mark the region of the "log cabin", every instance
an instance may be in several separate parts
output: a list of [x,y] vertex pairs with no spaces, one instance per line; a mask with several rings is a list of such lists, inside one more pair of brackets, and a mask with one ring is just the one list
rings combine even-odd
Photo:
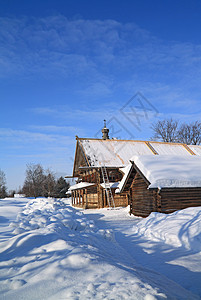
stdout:
[[131,213],[137,216],[146,217],[152,212],[171,213],[175,211],[189,207],[201,206],[201,156],[179,156],[157,155],[153,157],[147,156],[135,156],[131,158],[130,167],[130,173],[128,173],[125,182],[124,189],[128,189],[130,196],[130,213]]
[[181,157],[201,156],[201,147],[197,146],[187,146],[186,144],[172,143],[168,143],[148,141],[125,140],[111,139],[109,137],[109,130],[104,123],[104,127],[102,130],[102,139],[84,138],[80,138],[76,135],[76,147],[73,171],[73,177],[77,178],[77,183],[69,188],[69,192],[71,192],[72,204],[73,206],[85,208],[99,208],[108,207],[126,206],[130,204],[132,200],[131,185],[135,176],[135,172],[130,161],[134,155],[141,156],[148,156],[153,157],[163,155],[169,156],[174,155]]

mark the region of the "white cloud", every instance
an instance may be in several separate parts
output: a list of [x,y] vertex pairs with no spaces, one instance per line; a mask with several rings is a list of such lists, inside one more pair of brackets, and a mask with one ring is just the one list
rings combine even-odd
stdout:
[[[43,80],[63,81],[67,94],[86,105],[93,107],[94,98],[98,104],[107,102],[123,103],[137,92],[141,91],[147,97],[160,109],[191,111],[196,110],[200,100],[200,93],[199,89],[201,78],[201,46],[188,43],[180,43],[176,41],[168,42],[158,39],[135,24],[124,24],[111,20],[102,21],[96,20],[70,20],[63,16],[59,15],[50,17],[29,19],[25,18],[18,19],[8,18],[0,18],[0,35],[1,39],[0,56],[0,78],[27,78],[34,77]],[[41,107],[34,110],[38,113],[64,118],[64,112],[52,107]],[[69,112],[65,109],[66,117],[70,118],[79,116],[83,120],[88,113],[81,109]],[[105,118],[105,112],[95,112],[91,116],[97,116],[101,119]],[[98,110],[96,105],[93,110]],[[123,94],[124,99],[120,98]]]
[[[111,20],[102,21],[94,20],[69,20],[65,17],[60,15],[51,17],[26,19],[0,18],[0,34],[2,42],[0,51],[1,77],[16,75],[17,74],[23,76],[32,74],[38,74],[51,77],[80,78],[86,83],[88,81],[92,88],[96,81],[99,84],[106,84],[109,79],[122,75],[121,81],[124,81],[125,74],[140,73],[147,78],[149,78],[148,74],[155,72],[155,77],[159,73],[164,72],[163,77],[168,80],[170,75],[178,76],[183,72],[189,73],[195,71],[200,78],[201,54],[201,45],[194,45],[189,43],[167,42],[157,39],[148,32],[140,28],[135,24],[124,24]],[[179,79],[185,78],[185,73]],[[106,91],[110,90],[108,85]]]
[[[105,115],[111,115],[117,108],[118,110],[117,106],[114,106],[114,103],[104,103],[100,105],[99,104],[99,108],[95,108],[91,106],[87,107],[84,108],[86,109],[72,109],[72,107],[63,105],[59,105],[52,107],[36,107],[31,109],[32,112],[36,114],[41,115],[51,116],[51,118],[53,118],[67,120],[71,121],[72,120],[77,121],[77,123],[81,122],[85,122],[93,120],[101,120],[103,119]],[[80,130],[80,127],[76,127],[79,128]]]
[[32,129],[33,129],[43,132],[47,132],[64,133],[68,134],[71,133],[75,133],[77,130],[77,128],[72,126],[63,126],[49,125],[45,125],[41,126],[37,125],[32,125],[34,126],[28,126]]
[[72,150],[72,146],[74,142],[74,136],[65,135],[58,133],[51,134],[47,134],[39,132],[34,132],[26,130],[17,130],[6,128],[0,128],[0,137],[1,149],[4,150],[7,155],[11,154],[15,156],[17,155],[21,155],[25,157],[27,155],[40,155],[62,151],[70,149]]

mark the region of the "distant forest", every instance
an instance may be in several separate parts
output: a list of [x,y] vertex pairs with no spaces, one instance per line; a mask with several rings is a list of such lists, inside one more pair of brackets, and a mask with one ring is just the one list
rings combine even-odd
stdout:
[[49,169],[45,170],[40,164],[28,164],[26,170],[26,175],[24,183],[22,188],[20,188],[16,191],[12,190],[12,191],[7,192],[6,181],[6,177],[4,172],[0,169],[0,198],[13,197],[15,193],[19,194],[23,194],[27,197],[49,197],[62,198],[67,197],[66,193],[70,186],[69,182],[67,182],[62,176],[57,179],[54,173]]

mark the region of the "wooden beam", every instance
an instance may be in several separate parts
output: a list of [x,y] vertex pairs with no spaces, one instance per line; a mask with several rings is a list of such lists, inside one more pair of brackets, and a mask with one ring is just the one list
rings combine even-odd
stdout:
[[189,145],[183,144],[183,147],[192,155],[197,155],[187,146]]
[[152,152],[154,155],[158,155],[157,151],[156,151],[152,145],[147,141],[146,143],[145,141],[145,143]]

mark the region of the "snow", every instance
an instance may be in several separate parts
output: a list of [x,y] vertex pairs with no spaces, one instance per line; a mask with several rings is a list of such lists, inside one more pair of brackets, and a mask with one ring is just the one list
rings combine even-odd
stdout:
[[144,219],[128,215],[129,208],[86,210],[75,209],[70,204],[69,200],[63,199],[39,198],[35,199],[19,198],[7,198],[0,201],[0,299],[38,299],[141,299],[145,300],[160,299],[200,299],[201,295],[200,281],[201,277],[201,208],[191,208],[168,215],[155,213]]
[[177,211],[171,214],[166,215],[166,214],[157,213],[153,212],[146,218],[133,227],[133,231],[139,235],[145,236],[153,241],[162,241],[166,243],[175,247],[183,247],[190,250],[201,252],[201,207],[192,207],[183,210]]
[[159,155],[172,155],[185,156],[189,156],[191,155],[182,144],[167,143],[149,142],[150,144],[155,150],[158,154]]
[[14,198],[22,198],[27,197],[23,194],[14,194]]
[[84,140],[79,140],[92,167],[93,166],[100,166],[103,164],[107,166],[118,167],[125,166],[129,163],[129,159],[134,155],[153,155],[152,151],[148,147],[145,142],[137,141],[132,141],[110,140],[86,140],[82,139]]
[[85,188],[91,186],[95,185],[93,184],[95,183],[81,182],[77,184],[71,186],[68,191],[72,191],[73,190]]
[[129,175],[132,167],[132,165],[129,161],[129,163],[126,167],[122,168],[120,168],[120,171],[122,171],[124,175],[123,175],[122,179],[119,184],[117,189],[116,189],[115,193],[121,193],[122,190]]
[[[84,139],[80,139],[79,142],[86,155],[91,166],[99,167],[99,166],[103,165],[114,167],[124,167],[128,164],[130,159],[135,155],[149,155],[154,156],[154,154],[148,146],[144,141],[121,140],[117,140],[111,139],[112,140]],[[168,155],[189,156],[191,155],[182,144],[175,144],[156,142],[149,142],[153,149],[160,155]]]
[[119,182],[110,182],[108,183],[104,183],[100,184],[101,187],[106,188],[106,187],[111,188],[115,188],[115,189],[119,186]]
[[201,145],[188,145],[189,148],[197,155],[201,156]]
[[149,188],[180,187],[201,187],[201,172],[200,174],[201,166],[201,157],[192,155],[187,157],[181,156],[181,157],[174,155],[172,156],[168,155],[156,155],[152,157],[146,156],[135,156],[131,159],[146,178],[150,183]]

